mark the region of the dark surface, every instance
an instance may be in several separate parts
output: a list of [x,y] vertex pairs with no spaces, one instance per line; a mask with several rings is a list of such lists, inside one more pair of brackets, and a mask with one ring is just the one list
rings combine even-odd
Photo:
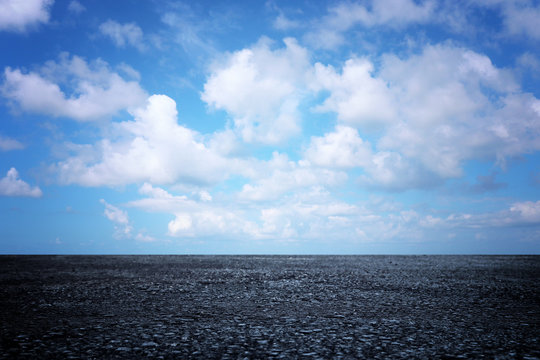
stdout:
[[540,256],[252,256],[0,256],[0,358],[140,358],[145,357],[172,358],[322,358],[540,358]]

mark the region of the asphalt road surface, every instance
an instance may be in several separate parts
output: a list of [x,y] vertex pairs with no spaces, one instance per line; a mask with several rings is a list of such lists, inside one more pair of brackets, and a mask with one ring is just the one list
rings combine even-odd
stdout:
[[56,359],[93,358],[206,358],[233,359],[283,358],[290,359],[422,358],[429,359],[443,358],[540,359],[540,256],[21,256],[0,256],[0,358]]

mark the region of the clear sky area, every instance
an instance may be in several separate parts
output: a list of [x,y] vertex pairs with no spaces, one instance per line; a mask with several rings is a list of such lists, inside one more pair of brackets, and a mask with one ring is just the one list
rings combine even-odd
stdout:
[[429,254],[540,254],[540,0],[400,0],[316,1],[0,0],[0,253],[5,254]]

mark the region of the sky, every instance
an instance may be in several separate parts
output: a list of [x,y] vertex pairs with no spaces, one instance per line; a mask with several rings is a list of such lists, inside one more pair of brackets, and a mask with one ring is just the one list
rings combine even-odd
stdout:
[[540,254],[540,25],[540,0],[429,0],[291,1],[25,0],[0,0],[0,254]]

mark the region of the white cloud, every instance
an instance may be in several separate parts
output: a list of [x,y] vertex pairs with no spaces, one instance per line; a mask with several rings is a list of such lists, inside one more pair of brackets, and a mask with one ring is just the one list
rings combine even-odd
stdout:
[[278,29],[279,30],[284,30],[284,31],[300,27],[301,23],[298,21],[287,18],[281,11],[276,18],[273,23],[274,28]]
[[[367,201],[358,201],[352,204],[337,199],[322,186],[300,187],[293,192],[280,195],[279,200],[270,203],[240,198],[241,194],[222,196],[217,200],[205,201],[199,198],[196,193],[192,199],[184,195],[173,195],[161,188],[146,184],[138,190],[144,198],[129,202],[127,206],[153,212],[169,214],[173,216],[162,233],[172,237],[185,238],[199,238],[212,237],[222,239],[232,238],[259,241],[313,241],[321,243],[338,243],[404,241],[425,241],[431,236],[441,231],[451,231],[454,236],[467,237],[471,229],[490,228],[508,228],[525,225],[540,224],[540,202],[517,202],[503,210],[487,213],[470,214],[464,213],[456,213],[445,216],[441,215],[441,211],[425,208],[421,211],[405,208],[403,204],[393,202],[390,204],[383,199],[374,199]],[[330,240],[327,234],[332,234]]]
[[35,197],[42,197],[42,190],[38,187],[31,187],[30,185],[19,178],[19,175],[16,169],[12,167],[4,178],[0,178],[0,196],[12,196]]
[[164,95],[153,95],[148,100],[146,106],[133,111],[134,120],[115,123],[111,131],[111,138],[105,138],[95,144],[82,147],[76,155],[58,163],[55,167],[63,183],[73,183],[89,186],[110,186],[134,183],[149,182],[156,184],[172,184],[177,182],[201,184],[215,183],[224,179],[233,171],[242,171],[241,162],[224,157],[207,146],[199,134],[185,127],[178,125],[176,103],[170,98]]
[[188,214],[176,214],[175,219],[168,223],[168,235],[173,236],[193,236],[193,233],[191,232],[193,223],[191,216]]
[[328,133],[321,137],[312,137],[309,147],[305,152],[305,158],[315,165],[325,167],[351,168],[355,167],[366,166],[370,163],[372,156],[371,145],[361,139],[356,129],[345,126],[337,126],[334,132]]
[[412,0],[376,0],[372,1],[368,1],[368,6],[361,5],[359,2],[342,2],[329,9],[329,13],[322,20],[317,26],[316,30],[307,34],[307,40],[315,47],[327,49],[334,49],[345,43],[345,38],[344,33],[357,25],[361,25],[366,27],[385,26],[399,28],[409,24],[420,23],[426,23],[433,20],[433,16],[435,3],[431,1],[424,1],[419,3]]
[[135,80],[140,81],[141,77],[140,73],[134,69],[134,68],[129,65],[125,63],[120,63],[117,67],[117,69],[121,71],[123,73],[130,78]]
[[336,186],[342,184],[346,181],[347,176],[344,172],[321,168],[315,168],[310,166],[309,162],[302,161],[297,163],[289,160],[285,154],[274,153],[272,159],[268,162],[260,165],[264,166],[264,171],[258,171],[254,184],[245,184],[239,194],[239,198],[243,200],[256,201],[261,201],[274,200],[278,199],[288,192],[298,191],[302,189],[324,186]]
[[82,121],[101,119],[112,116],[122,110],[132,108],[143,103],[147,96],[136,81],[125,81],[121,76],[111,71],[107,63],[99,59],[89,64],[83,58],[61,54],[59,62],[49,61],[37,72],[25,72],[18,69],[5,68],[4,72],[5,80],[0,89],[3,96],[18,104],[22,109],[26,111],[61,117],[67,117]]
[[105,208],[104,213],[107,218],[113,222],[124,226],[129,224],[129,220],[128,216],[126,212],[112,205],[107,203],[105,200],[101,199],[100,202],[105,205]]
[[140,232],[135,236],[135,240],[137,241],[144,242],[155,242],[158,240],[154,237]]
[[235,52],[227,56],[223,62],[213,66],[200,98],[214,108],[225,110],[233,117],[235,129],[245,142],[277,143],[294,135],[300,131],[300,117],[298,106],[302,96],[301,88],[304,81],[304,75],[309,65],[307,51],[298,45],[294,39],[284,39],[285,48],[271,50],[268,39],[263,39],[253,47]]
[[0,135],[0,151],[20,150],[24,148],[24,145],[18,141],[14,139]]
[[164,213],[173,215],[174,219],[169,222],[167,228],[167,235],[175,237],[185,237],[221,235],[233,236],[238,235],[246,235],[255,225],[248,219],[249,215],[240,210],[232,204],[215,204],[209,193],[205,192],[206,196],[198,194],[195,198],[191,199],[184,195],[172,195],[162,188],[156,187],[147,183],[139,188],[139,192],[147,197],[132,201],[127,206],[142,209],[146,211]]
[[314,138],[305,156],[314,163],[342,166],[362,166],[366,172],[362,179],[362,183],[396,190],[433,185],[445,179],[462,176],[462,164],[471,159],[494,160],[503,168],[507,158],[540,149],[540,101],[531,94],[522,93],[508,70],[496,68],[485,55],[449,45],[426,46],[422,53],[402,59],[394,55],[384,55],[380,67],[375,72],[372,64],[364,59],[347,61],[340,74],[331,67],[316,64],[310,89],[329,91],[328,96],[316,110],[336,112],[339,122],[379,135],[372,141],[374,149],[370,155],[369,145],[362,145],[360,136],[348,130],[349,137],[345,139],[345,127],[322,138]]
[[331,94],[323,103],[314,109],[318,111],[332,111],[336,112],[341,122],[366,128],[374,128],[394,120],[396,116],[392,95],[389,91],[388,86],[384,80],[373,76],[374,68],[373,64],[366,59],[352,59],[347,61],[339,75],[332,66],[324,66],[319,63],[315,64],[314,80],[310,86],[315,90],[326,89]]
[[78,14],[82,13],[82,12],[86,11],[86,7],[85,7],[77,0],[73,0],[69,3],[68,8],[68,10],[73,13]]
[[532,202],[534,201],[526,201],[524,202],[517,202],[513,204],[510,208],[510,213],[516,217],[514,217],[515,221],[530,223],[540,223],[540,201]]
[[323,229],[341,231],[344,224],[351,225],[347,218],[354,215],[357,210],[355,206],[330,199],[327,193],[315,188],[311,189],[307,193],[301,188],[298,193],[283,197],[281,203],[270,206],[257,202],[236,201],[229,199],[219,202],[191,199],[184,196],[171,195],[163,190],[147,184],[140,188],[140,193],[149,197],[130,202],[128,206],[139,208],[148,211],[165,213],[175,215],[167,227],[167,235],[175,237],[204,237],[208,236],[231,237],[238,239],[271,239],[280,241],[304,238],[320,238],[323,233],[319,231]]
[[530,52],[525,52],[516,59],[516,64],[523,69],[532,71],[534,75],[540,72],[540,60],[537,56]]
[[460,176],[462,172],[461,165],[463,161],[471,159],[496,159],[502,162],[505,157],[518,155],[539,148],[540,126],[535,125],[539,115],[534,110],[534,105],[538,100],[528,94],[520,93],[515,81],[507,71],[496,68],[486,56],[463,49],[449,46],[431,46],[426,48],[422,54],[402,60],[394,56],[386,56],[380,73],[382,77],[392,84],[392,91],[400,95],[395,105],[398,109],[399,119],[387,131],[377,145],[380,149],[397,151],[405,157],[416,159],[424,166],[444,178]]
[[4,30],[20,32],[24,32],[28,30],[28,28],[35,26],[41,23],[48,23],[50,15],[49,12],[54,0],[0,0],[0,30]]
[[129,218],[127,212],[117,207],[106,202],[105,200],[101,199],[100,201],[105,207],[104,214],[109,220],[115,224],[114,237],[119,239],[124,238],[130,238],[132,235],[133,227],[130,223]]
[[99,27],[100,32],[104,35],[108,36],[117,46],[121,47],[125,47],[126,45],[130,45],[142,51],[145,47],[143,40],[143,32],[139,26],[134,23],[121,24],[115,21],[111,20],[107,20],[106,22],[102,23]]
[[540,28],[538,25],[538,19],[540,19],[540,5],[533,5],[527,1],[520,4],[509,2],[504,4],[502,11],[505,26],[508,32],[512,35],[519,36],[524,35],[536,40],[540,40]]
[[132,239],[141,242],[154,242],[158,240],[154,237],[144,233],[146,231],[136,231],[133,226],[126,211],[106,202],[104,199],[100,199],[100,201],[105,207],[104,214],[114,225],[114,230],[113,237],[117,239]]

